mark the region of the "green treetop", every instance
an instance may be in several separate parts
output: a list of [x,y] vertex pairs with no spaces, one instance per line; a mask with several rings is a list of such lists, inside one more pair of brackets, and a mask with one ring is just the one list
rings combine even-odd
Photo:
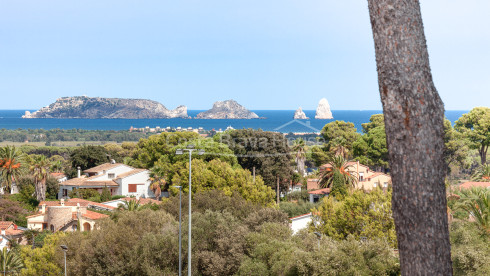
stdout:
[[455,129],[460,132],[466,137],[468,138],[471,143],[470,146],[473,148],[478,149],[480,156],[481,160],[481,164],[486,164],[486,157],[490,143],[490,108],[486,107],[477,107],[472,109],[469,113],[461,115],[463,116],[457,120],[455,124]]

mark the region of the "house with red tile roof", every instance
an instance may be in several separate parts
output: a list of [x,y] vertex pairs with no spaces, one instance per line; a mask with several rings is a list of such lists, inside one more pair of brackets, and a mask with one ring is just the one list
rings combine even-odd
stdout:
[[[357,178],[358,182],[356,186],[357,189],[361,189],[369,191],[377,187],[386,188],[392,183],[391,176],[381,172],[372,171],[368,166],[362,164],[358,161],[347,162],[347,167],[348,165],[347,171]],[[325,164],[319,167],[319,171],[325,171],[332,166],[329,164]]]
[[330,193],[330,188],[322,188],[324,189],[320,189],[308,191],[309,196],[309,200],[311,203],[315,203],[325,196],[328,196]]
[[39,209],[38,213],[27,217],[28,229],[49,230],[53,232],[62,231],[77,231],[79,226],[81,231],[92,231],[96,226],[97,220],[109,217],[108,215],[102,214],[87,209],[91,208],[101,210],[112,210],[116,208],[110,206],[77,198],[71,199],[62,199],[58,201],[42,201],[39,205]]
[[0,250],[1,250],[5,247],[9,247],[11,242],[14,241],[19,244],[25,245],[27,242],[26,238],[23,235],[23,230],[19,228],[18,227],[14,222],[10,221],[0,221]]
[[144,169],[137,169],[127,165],[119,163],[106,163],[83,171],[83,174],[79,171],[77,178],[70,179],[61,183],[58,198],[68,198],[71,191],[75,189],[93,189],[101,193],[106,186],[112,195],[132,196],[146,198],[154,198],[155,196],[153,192],[149,188],[151,183],[148,170]]
[[63,173],[58,172],[54,172],[49,174],[54,178],[60,183],[64,182],[64,181],[68,180],[67,175]]

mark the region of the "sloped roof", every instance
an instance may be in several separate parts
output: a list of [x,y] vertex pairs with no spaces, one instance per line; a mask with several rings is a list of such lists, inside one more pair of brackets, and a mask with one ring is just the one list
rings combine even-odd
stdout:
[[[78,203],[81,207],[86,207],[95,206],[111,210],[116,208],[111,206],[105,205],[101,203],[94,202],[83,199],[77,198],[75,198],[65,199],[64,204],[66,206],[77,206]],[[44,204],[49,207],[50,206],[61,206],[61,201],[59,200],[57,201],[43,201],[39,203],[39,207],[40,206]]]
[[88,210],[87,209],[86,213],[82,214],[82,217],[94,220],[110,217],[107,215],[95,212]]
[[133,175],[146,171],[148,170],[144,169],[134,169],[130,171],[128,171],[128,172],[117,175],[116,179],[122,179],[130,176]]
[[50,173],[50,175],[57,179],[61,178],[66,177],[66,174],[62,173],[58,173],[60,172],[56,173]]
[[310,213],[304,214],[297,216],[289,218],[291,220],[298,219],[300,218],[312,216],[312,215],[311,211]]
[[380,172],[375,172],[371,173],[366,176],[363,177],[366,178],[375,178],[379,176],[383,176],[381,175],[385,176],[390,177],[390,176],[384,173]]
[[84,171],[84,172],[89,173],[94,173],[103,172],[104,170],[108,170],[116,167],[124,165],[125,164],[119,163],[113,163],[115,164],[109,163],[105,163],[98,166],[85,170]]
[[7,229],[5,232],[6,235],[10,236],[14,236],[23,234],[24,231],[20,229]]
[[0,221],[0,229],[3,230],[7,229],[8,228],[13,225],[15,225],[14,222],[10,221]]
[[461,188],[465,189],[474,188],[472,187],[477,187],[490,188],[490,182],[466,182],[462,184],[458,187],[461,189]]
[[[350,161],[345,164],[348,166],[354,166],[358,164],[358,162],[356,161]],[[319,167],[323,168],[327,168],[332,167],[331,164],[324,164]],[[366,165],[362,165],[364,164],[359,163],[359,166],[361,166],[369,169],[370,168]]]
[[118,184],[112,180],[101,180],[97,181],[96,179],[102,176],[100,175],[96,175],[90,177],[82,176],[79,178],[73,178],[66,181],[62,183],[60,183],[60,186],[115,186],[119,186],[119,184]]
[[27,216],[25,217],[27,218],[31,218],[44,215],[45,214],[43,214],[40,212],[33,215]]
[[330,192],[330,188],[323,188],[325,189],[321,189],[307,192],[310,194],[322,195],[329,194]]

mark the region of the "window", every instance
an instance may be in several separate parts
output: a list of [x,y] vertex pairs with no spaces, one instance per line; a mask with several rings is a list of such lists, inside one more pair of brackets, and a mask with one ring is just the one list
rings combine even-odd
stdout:
[[42,230],[47,229],[48,225],[47,223],[43,223],[42,226]]
[[377,187],[377,183],[373,183],[373,187]]
[[131,193],[136,193],[137,191],[137,184],[128,184],[128,192]]
[[364,181],[363,174],[363,172],[360,172],[359,175],[359,181],[362,181],[360,182]]
[[384,182],[383,185],[384,188],[387,188],[388,186],[388,182]]
[[115,178],[115,174],[113,173],[109,173],[108,176],[109,179],[114,179]]
[[62,196],[64,197],[68,196],[68,190],[67,189],[63,189]]

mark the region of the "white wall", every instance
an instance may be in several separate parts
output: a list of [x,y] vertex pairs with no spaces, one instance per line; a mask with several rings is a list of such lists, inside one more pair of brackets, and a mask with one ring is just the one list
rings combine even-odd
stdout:
[[295,234],[300,230],[306,228],[311,221],[312,221],[312,217],[311,212],[310,214],[295,218],[291,219],[291,228],[293,232],[293,234]]
[[104,180],[113,180],[107,177],[110,174],[115,174],[115,178],[117,178],[119,175],[130,171],[134,169],[130,167],[125,165],[121,165],[116,167],[115,167],[108,170],[107,169],[105,174],[102,174],[95,178],[95,179],[103,181]]
[[2,240],[0,243],[0,250],[3,250],[3,248],[8,246],[8,244],[9,240],[5,237],[6,236],[0,235],[0,237]]
[[[142,171],[142,172],[129,176],[121,180],[120,186],[121,194],[127,196],[136,196],[148,198],[149,197],[153,197],[155,196],[151,190],[150,192],[149,185],[150,187],[149,172],[147,171]],[[137,192],[135,193],[130,193],[128,190],[128,185],[130,184],[144,184],[142,185],[138,185],[137,188]]]

